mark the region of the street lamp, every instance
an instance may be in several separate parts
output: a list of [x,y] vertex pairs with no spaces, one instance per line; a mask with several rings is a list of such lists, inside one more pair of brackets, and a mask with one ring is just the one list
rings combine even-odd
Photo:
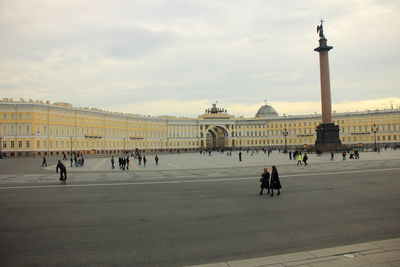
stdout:
[[286,127],[282,133],[283,134],[285,139],[284,142],[284,153],[287,153],[287,140],[288,130],[287,132]]
[[377,151],[376,134],[378,131],[379,130],[377,125],[375,124],[374,123],[372,129],[371,127],[371,132],[375,133],[374,134],[374,151]]
[[70,155],[72,158],[72,141],[73,137],[71,135],[70,137]]
[[161,148],[160,153],[162,152],[162,148],[163,142],[162,144],[162,139],[160,139]]
[[3,158],[3,144],[4,136],[0,136],[0,159]]
[[125,139],[127,138],[123,138],[123,154],[125,154]]

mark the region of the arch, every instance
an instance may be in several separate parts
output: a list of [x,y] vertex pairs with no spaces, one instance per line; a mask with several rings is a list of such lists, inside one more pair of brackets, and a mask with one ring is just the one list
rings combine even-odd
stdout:
[[206,133],[206,144],[207,148],[212,149],[224,148],[228,146],[228,142],[229,134],[228,130],[223,126],[217,125],[212,125],[207,128]]

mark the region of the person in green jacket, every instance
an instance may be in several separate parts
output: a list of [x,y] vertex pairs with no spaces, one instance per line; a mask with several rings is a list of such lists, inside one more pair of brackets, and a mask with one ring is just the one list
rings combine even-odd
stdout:
[[297,165],[300,165],[298,164],[302,165],[302,157],[300,153],[297,155]]

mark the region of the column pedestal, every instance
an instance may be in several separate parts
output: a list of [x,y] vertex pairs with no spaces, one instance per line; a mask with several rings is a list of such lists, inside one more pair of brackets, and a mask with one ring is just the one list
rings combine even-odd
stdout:
[[335,151],[342,148],[341,147],[342,145],[339,136],[339,132],[340,130],[338,125],[334,125],[333,123],[322,123],[316,127],[317,137],[316,143],[315,144],[315,148],[325,152],[328,151]]

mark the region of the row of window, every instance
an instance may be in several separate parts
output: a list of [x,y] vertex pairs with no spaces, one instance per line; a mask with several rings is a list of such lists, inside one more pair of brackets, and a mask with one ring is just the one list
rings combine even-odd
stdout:
[[[67,149],[71,148],[72,144],[72,149],[113,148],[124,148],[128,149],[130,147],[153,147],[166,148],[167,146],[174,147],[199,146],[199,141],[171,141],[167,142],[155,141],[145,141],[125,142],[117,141],[113,142],[109,141],[72,141],[72,143],[68,141],[46,141],[36,140],[36,148],[39,149],[41,148],[46,149],[48,143],[50,149],[56,148]],[[279,145],[284,144],[284,139],[280,138],[280,139],[238,140],[237,139],[238,145]],[[2,143],[2,148],[8,148],[7,144],[8,142],[11,149],[18,148],[18,149],[25,148],[31,148],[31,144],[29,140],[25,140],[25,147],[22,140],[14,141],[15,140],[8,141],[4,140]],[[355,143],[359,142],[372,143],[374,142],[374,137],[368,136],[355,136],[351,137],[342,137],[342,143]],[[295,139],[287,138],[287,145],[306,144],[304,143],[312,144],[315,142],[315,138],[311,137],[304,138],[299,138]],[[400,140],[400,135],[384,135],[380,136],[377,136],[377,142],[395,141]]]
[[[15,119],[16,117],[21,120],[22,120],[24,116],[23,117],[23,113],[17,113],[17,117],[15,113],[9,113],[7,117],[7,113],[3,113],[2,115],[2,119],[5,120],[9,118],[10,119]],[[29,120],[31,117],[30,118],[30,113],[25,113],[25,119]]]
[[[253,125],[239,125],[241,124],[236,125],[236,129],[247,129],[260,128],[258,129],[265,128],[278,128],[282,129],[291,127],[312,126],[316,126],[322,122],[318,122],[315,121],[313,122],[308,121],[308,122],[303,121],[305,122],[281,123],[273,123]],[[361,120],[363,119],[342,120],[337,120],[333,121],[334,124],[339,125],[344,125],[345,123],[349,124],[350,123],[371,123],[371,120],[367,119]],[[393,117],[389,121],[399,120],[398,116],[397,118]],[[376,124],[382,123],[383,119],[380,118],[378,122]]]
[[2,134],[16,134],[16,133],[21,135],[24,134],[30,134],[31,132],[30,124],[23,125],[21,124],[16,125],[14,124],[2,124]]
[[[37,140],[36,143],[36,148],[39,149],[41,148],[46,149],[48,143],[50,148],[72,149],[87,148],[125,148],[127,149],[132,146],[137,147],[161,147],[159,148],[170,146],[199,146],[199,141],[179,142],[162,142],[150,141],[130,143],[118,142],[109,142],[87,141],[78,141],[70,143],[69,141],[48,141],[50,142]],[[30,148],[31,146],[29,139],[25,141],[25,146],[23,147],[23,141],[21,140],[16,141],[12,140],[11,141],[2,141],[2,148],[7,149],[7,142],[9,143],[9,148]]]

